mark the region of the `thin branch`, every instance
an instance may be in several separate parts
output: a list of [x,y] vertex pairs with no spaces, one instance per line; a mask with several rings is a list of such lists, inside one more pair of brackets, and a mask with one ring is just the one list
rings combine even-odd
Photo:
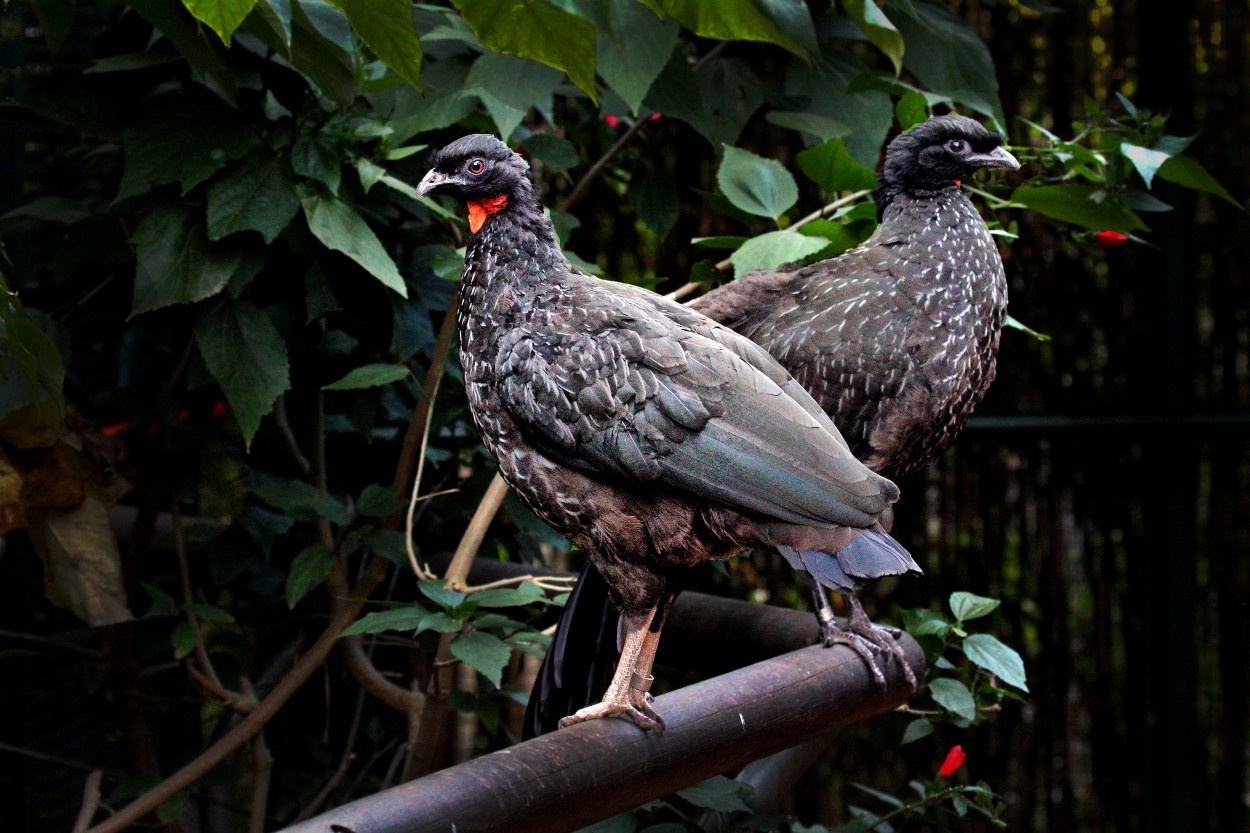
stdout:
[[312,475],[311,465],[299,446],[298,442],[290,425],[286,405],[286,398],[285,394],[276,399],[273,413],[274,419],[273,421],[292,459],[305,478],[311,479]]
[[[251,742],[254,773],[249,819],[249,833],[264,833],[274,760],[265,740],[264,731],[259,731]],[[255,693],[249,681],[245,677],[241,684],[245,696],[255,700]]]
[[102,658],[102,652],[98,650],[60,642],[44,637],[33,634],[0,629],[0,638],[6,638],[34,643],[84,655],[98,660]]
[[463,591],[467,586],[467,575],[473,559],[476,555],[488,528],[508,491],[508,487],[500,475],[496,473],[468,525],[444,575],[446,586],[450,589]]
[[102,770],[96,769],[89,773],[84,784],[82,805],[72,829],[73,833],[83,833],[88,830],[92,819],[100,805],[101,797],[100,786],[103,774]]
[[[387,680],[378,670],[365,651],[362,638],[357,635],[342,638],[340,647],[344,665],[364,691],[387,707],[402,714],[408,714],[414,707],[414,696],[412,692]],[[414,695],[418,700],[421,695]]]
[[206,648],[198,617],[191,608],[194,600],[178,501],[175,498],[171,505],[171,519],[175,551],[179,568],[181,587],[186,617],[193,634],[196,659],[203,674],[211,683],[211,688],[215,691],[225,691],[212,663]]
[[375,556],[364,574],[349,596],[336,598],[328,625],[308,650],[255,709],[197,757],[111,817],[90,829],[87,833],[123,833],[180,791],[190,786],[228,758],[261,730],[325,661],[338,639],[338,635],[357,617],[364,602],[385,579],[389,569],[389,561]]
[[527,581],[532,582],[541,589],[550,592],[563,592],[571,590],[577,580],[577,576],[544,576],[527,575],[499,580],[479,585],[461,587],[461,592],[468,594],[490,589],[518,585]]
[[647,125],[647,119],[639,119],[597,160],[575,186],[561,204],[558,210],[567,211],[584,196],[589,187],[599,176],[610,161]]

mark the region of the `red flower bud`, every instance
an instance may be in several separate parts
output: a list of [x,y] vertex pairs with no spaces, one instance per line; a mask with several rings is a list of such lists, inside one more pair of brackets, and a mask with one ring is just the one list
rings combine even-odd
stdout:
[[619,118],[611,114],[607,114],[602,118],[610,128],[615,129],[619,126],[620,122]]
[[945,759],[938,772],[939,777],[945,778],[951,776],[964,762],[966,757],[961,745],[955,745],[949,751]]
[[1121,246],[1128,242],[1129,238],[1126,234],[1120,232],[1109,230],[1103,230],[1092,235],[1093,241],[1099,246],[1104,249],[1113,249]]
[[649,121],[654,122],[659,120],[662,116],[662,113],[656,112],[649,117]]

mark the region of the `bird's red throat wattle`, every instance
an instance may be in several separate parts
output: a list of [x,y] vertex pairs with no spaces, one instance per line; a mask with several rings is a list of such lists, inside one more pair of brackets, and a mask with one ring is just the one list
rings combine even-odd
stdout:
[[487,218],[506,207],[509,199],[505,193],[489,199],[467,202],[469,226],[471,233],[478,233]]

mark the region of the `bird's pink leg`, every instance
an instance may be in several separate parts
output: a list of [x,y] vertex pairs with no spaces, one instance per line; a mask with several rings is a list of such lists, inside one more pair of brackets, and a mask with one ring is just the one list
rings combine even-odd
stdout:
[[561,728],[583,721],[607,717],[626,717],[632,720],[642,729],[663,732],[664,722],[648,702],[647,693],[652,678],[650,673],[658,645],[660,631],[651,631],[650,626],[657,610],[653,608],[640,615],[623,614],[624,636],[620,659],[613,678],[601,702],[584,708],[560,721]]

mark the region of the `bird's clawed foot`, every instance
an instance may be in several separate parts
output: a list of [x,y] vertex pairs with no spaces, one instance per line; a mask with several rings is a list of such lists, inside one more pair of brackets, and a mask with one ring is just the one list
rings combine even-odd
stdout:
[[663,720],[651,705],[652,698],[648,693],[631,687],[625,694],[616,697],[608,696],[600,703],[580,709],[575,713],[560,720],[559,725],[561,729],[580,722],[608,717],[628,718],[645,731],[654,730],[658,736],[664,732],[665,724]]
[[838,624],[831,615],[820,617],[823,644],[827,647],[837,644],[847,645],[865,661],[878,685],[885,689],[886,681],[881,664],[881,655],[885,654],[887,660],[892,656],[898,660],[912,692],[918,691],[918,683],[914,672],[908,663],[902,649],[897,640],[902,634],[901,629],[873,624],[856,597],[848,593],[846,597],[850,610],[850,616],[845,627]]

